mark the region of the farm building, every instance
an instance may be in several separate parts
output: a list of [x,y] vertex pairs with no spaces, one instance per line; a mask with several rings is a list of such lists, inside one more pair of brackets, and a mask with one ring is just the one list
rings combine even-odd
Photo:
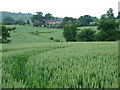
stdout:
[[46,25],[58,24],[56,25],[61,24],[62,20],[60,19],[50,19],[52,20],[47,20],[45,21],[45,25]]

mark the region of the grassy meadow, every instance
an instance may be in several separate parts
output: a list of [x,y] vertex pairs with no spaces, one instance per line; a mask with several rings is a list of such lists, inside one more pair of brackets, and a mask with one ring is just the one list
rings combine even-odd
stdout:
[[48,42],[54,42],[50,40],[39,36],[37,35],[33,35],[35,34],[30,33],[31,31],[36,32],[37,31],[42,33],[39,34],[44,35],[51,37],[54,37],[62,40],[65,41],[64,37],[62,37],[62,29],[47,28],[38,27],[26,26],[15,26],[18,28],[15,30],[15,34],[13,31],[11,34],[11,38],[10,36],[11,42],[12,43],[34,43],[41,42],[39,43]]
[[[11,44],[3,44],[2,47],[2,74],[3,80],[2,87],[5,88],[59,88],[91,88],[116,88],[119,86],[118,81],[118,43],[116,42],[65,42],[65,40],[62,36],[62,29],[46,28],[39,27],[25,26],[16,26],[17,28],[14,34],[12,31],[11,36]],[[64,42],[56,42],[47,38],[45,38],[41,36],[40,35],[44,35],[48,37],[51,37],[56,38],[63,41]],[[32,34],[31,31],[34,32],[38,31],[39,35]],[[98,27],[90,27],[95,29],[96,31]],[[79,27],[82,29],[85,27]]]

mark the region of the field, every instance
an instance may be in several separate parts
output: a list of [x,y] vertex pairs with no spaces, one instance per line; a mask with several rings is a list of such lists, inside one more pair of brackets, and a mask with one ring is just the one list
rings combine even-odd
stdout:
[[[11,43],[33,43],[42,42],[40,43],[47,42],[53,42],[53,41],[47,38],[42,37],[38,35],[35,35],[29,32],[32,32],[30,31],[34,32],[38,31],[40,35],[50,37],[48,38],[52,37],[63,41],[64,43],[65,41],[65,40],[63,36],[62,35],[63,30],[61,29],[47,28],[38,27],[26,26],[16,26],[17,28],[15,31],[15,33],[12,32],[11,34],[11,38],[9,39],[11,39]],[[88,28],[92,28],[93,30],[97,30],[97,27],[95,26],[90,26],[88,27],[77,27],[80,29]],[[12,26],[7,26],[10,27]]]
[[85,26],[83,27],[78,27],[78,29],[90,28],[96,31],[97,31],[97,26]]
[[62,29],[47,28],[38,27],[26,26],[15,26],[18,28],[15,30],[15,34],[14,32],[11,33],[11,37],[10,40],[11,38],[11,43],[32,43],[41,42],[39,43],[48,42],[54,42],[52,40],[41,37],[37,35],[35,35],[29,32],[32,32],[30,31],[36,32],[37,31],[42,32],[39,34],[44,35],[51,37],[57,38],[61,40],[65,41],[64,37],[62,37]]
[[[18,88],[25,88],[23,87],[30,88],[43,88],[47,87],[52,88],[76,88],[109,88],[116,88],[119,86],[118,81],[118,43],[116,42],[69,42],[67,43],[62,36],[62,29],[56,29],[40,28],[28,26],[18,26],[16,30],[16,33],[11,33],[12,38],[11,36],[12,43],[10,44],[6,44],[2,45],[2,70],[3,82],[2,87],[5,88],[11,88],[9,87]],[[39,31],[41,35],[45,35],[49,37],[54,37],[64,41],[65,42],[55,42],[51,40],[45,38],[38,35],[33,35],[35,34],[30,33],[30,31]]]

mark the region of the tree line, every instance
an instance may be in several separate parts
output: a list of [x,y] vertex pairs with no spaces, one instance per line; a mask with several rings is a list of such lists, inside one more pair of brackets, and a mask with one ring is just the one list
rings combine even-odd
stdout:
[[4,17],[6,18],[3,18],[2,22],[7,25],[21,25],[30,24],[30,21],[28,20],[26,21],[22,19],[16,20],[12,19],[14,18],[8,17]]
[[[48,13],[43,16],[43,13],[41,12],[37,12],[37,14],[32,16],[31,20],[33,24],[33,26],[38,26],[36,27],[40,26],[44,25],[44,26],[52,28],[62,28],[66,25],[75,24],[78,26],[76,27],[87,26],[98,26],[99,20],[101,19],[99,19],[96,17],[95,17],[88,15],[81,16],[77,19],[72,17],[64,17],[62,20],[61,24],[55,24],[49,25],[49,26],[45,24],[45,20],[56,19],[60,19],[58,17],[54,17],[52,14]],[[119,19],[120,17],[120,12],[119,12],[117,17],[114,17],[114,19]],[[108,11],[108,14],[113,11],[113,10],[111,7]],[[101,17],[104,18],[104,15]]]
[[[4,17],[2,20],[2,22],[6,24],[7,25],[17,25],[17,24],[21,25],[30,24],[31,21],[33,24],[33,26],[37,26],[36,27],[44,25],[44,26],[54,28],[62,28],[67,24],[77,24],[77,26],[97,26],[97,21],[98,21],[97,17],[93,17],[89,15],[86,15],[82,16],[79,18],[78,19],[70,17],[58,18],[60,17],[54,17],[52,14],[48,13],[43,16],[43,13],[41,12],[36,12],[36,15],[33,15],[30,20],[18,19],[13,19],[12,17],[8,16]],[[57,25],[58,24],[54,24],[49,26],[45,24],[45,20],[51,20],[52,19],[61,19],[62,20],[61,24]],[[92,22],[94,23],[91,23]]]
[[[90,28],[82,29],[84,30],[77,29],[77,25],[75,24],[68,24],[64,26],[63,31],[63,35],[67,42],[70,41],[74,41],[72,42],[79,41],[115,41],[120,40],[120,28],[119,30],[120,23],[117,22],[114,16],[113,10],[111,7],[107,12],[106,14],[103,14],[98,22],[98,28],[97,26],[98,31],[93,30]],[[118,16],[119,18],[119,15]]]
[[[36,12],[36,15],[28,14],[24,14],[29,16],[29,19],[28,20],[20,19],[13,19],[13,18],[9,16],[3,17],[3,21],[2,19],[3,23],[5,23],[7,25],[14,25],[12,24],[17,25],[17,24],[19,25],[23,25],[33,23],[33,26],[37,26],[36,27],[44,25],[45,27],[58,28],[63,28],[65,25],[70,24],[76,24],[78,27],[83,26],[97,26],[98,24],[99,19],[96,17],[95,17],[88,15],[81,16],[77,19],[72,17],[66,17],[62,18],[63,19],[62,20],[61,24],[57,25],[59,24],[46,25],[45,22],[45,20],[57,19],[62,19],[60,18],[58,17],[54,17],[52,14],[48,13],[44,15],[43,14],[42,12]],[[120,12],[118,12],[118,16],[115,18],[118,19],[120,18]],[[20,13],[17,15],[25,15],[21,13]],[[111,8],[110,8],[111,10],[113,9]],[[103,17],[104,19],[104,14]]]
[[[33,23],[33,26],[40,26],[44,25],[44,26],[48,27],[57,28],[62,28],[67,24],[77,24],[77,26],[97,26],[97,21],[98,21],[97,17],[93,17],[89,15],[86,15],[82,16],[79,18],[78,19],[70,17],[64,17],[61,23],[62,24],[57,25],[59,24],[54,24],[50,26],[51,25],[47,26],[46,26],[45,21],[45,20],[56,19],[60,19],[57,17],[51,16],[53,15],[49,13],[45,14],[45,15],[44,17],[42,12],[38,12],[36,13],[38,14],[34,15],[33,16],[31,19]],[[92,22],[94,23],[91,23]]]
[[[17,20],[24,20],[26,22],[28,20],[30,20],[33,15],[34,14],[28,13],[23,13],[19,12],[17,13],[13,12],[1,11],[0,12],[2,15],[3,20],[5,17],[10,17],[16,21]],[[0,22],[1,22],[1,21],[0,20]]]

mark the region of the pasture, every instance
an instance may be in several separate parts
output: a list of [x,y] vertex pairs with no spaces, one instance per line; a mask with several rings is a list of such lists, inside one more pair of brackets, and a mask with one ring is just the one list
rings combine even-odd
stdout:
[[33,35],[35,34],[30,33],[31,31],[36,32],[37,31],[42,33],[39,34],[44,35],[51,37],[57,38],[61,40],[65,41],[64,37],[62,37],[62,29],[47,28],[38,27],[26,26],[15,26],[18,28],[15,30],[15,34],[13,31],[11,34],[11,38],[10,36],[11,42],[12,43],[34,43],[41,42],[39,43],[48,42],[54,42],[50,40],[39,36],[37,35]]
[[[38,35],[35,35],[29,32],[32,32],[30,31],[34,32],[38,31],[40,35],[44,36],[51,37],[61,40],[65,42],[65,40],[62,34],[63,32],[63,30],[62,29],[50,28],[35,27],[29,26],[16,26],[17,28],[15,31],[15,33],[12,32],[11,35],[10,40],[11,38],[11,43],[35,43],[39,42],[40,43],[47,42],[51,43],[49,42],[54,42],[52,40],[42,37]],[[80,29],[88,28],[92,28],[93,30],[97,30],[97,27],[95,26],[90,26],[88,27],[77,27]],[[7,27],[11,27],[13,26],[9,26]]]
[[96,31],[98,31],[97,28],[97,26],[85,26],[81,27],[78,27],[78,29],[90,28]]

